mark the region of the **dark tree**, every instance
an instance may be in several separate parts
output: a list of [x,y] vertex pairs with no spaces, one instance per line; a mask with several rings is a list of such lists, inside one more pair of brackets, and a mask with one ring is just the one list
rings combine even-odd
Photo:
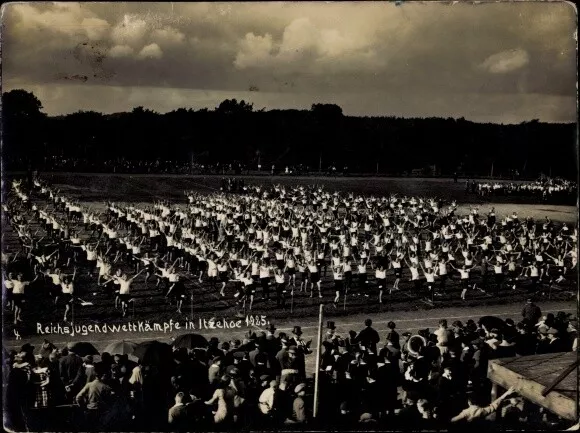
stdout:
[[236,114],[249,113],[253,111],[253,104],[247,103],[243,100],[238,102],[236,99],[226,99],[217,107],[216,112],[220,114]]
[[27,161],[27,168],[38,163],[39,159],[46,150],[44,147],[44,137],[43,137],[46,115],[41,111],[43,107],[41,103],[33,93],[20,89],[16,89],[2,94],[2,118],[3,140],[4,147],[3,152],[10,155],[17,155]]

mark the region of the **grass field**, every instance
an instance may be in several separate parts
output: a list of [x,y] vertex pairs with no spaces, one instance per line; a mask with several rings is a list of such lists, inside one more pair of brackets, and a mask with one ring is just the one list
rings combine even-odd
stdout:
[[[102,200],[106,197],[114,201],[150,201],[155,199],[184,200],[183,190],[192,190],[203,192],[219,191],[222,176],[143,175],[113,174],[76,174],[56,173],[43,176],[51,183],[60,187],[62,191],[85,201]],[[300,177],[278,176],[243,176],[245,184],[261,184],[268,185],[277,184],[294,186],[319,185],[330,191],[343,191],[371,195],[385,195],[393,193],[401,195],[411,195],[429,197],[441,197],[448,201],[455,200],[459,203],[468,204],[485,204],[487,201],[474,194],[466,194],[464,180],[454,184],[453,179],[441,178],[396,178],[374,177]],[[538,205],[532,197],[493,196],[494,204],[525,204]],[[558,206],[550,205],[549,207],[574,212],[575,206]]]
[[[213,287],[185,281],[191,301],[184,302],[182,315],[176,315],[174,306],[169,305],[152,283],[145,287],[142,276],[136,280],[134,290],[135,314],[124,320],[114,306],[113,299],[108,298],[95,286],[96,277],[91,278],[81,272],[76,285],[78,295],[85,300],[92,302],[92,306],[75,306],[75,323],[124,323],[128,320],[149,320],[158,322],[196,318],[224,317],[233,318],[239,311],[234,301],[232,287],[226,288],[227,298],[221,299]],[[191,189],[200,192],[211,192],[219,188],[220,177],[137,176],[125,175],[76,175],[56,174],[44,177],[65,194],[99,207],[106,199],[121,202],[150,202],[156,199],[167,199],[177,203],[185,203],[184,190]],[[459,300],[460,290],[456,280],[449,285],[448,293],[432,305],[424,301],[425,293],[413,293],[409,282],[405,280],[405,275],[400,285],[401,291],[386,296],[386,305],[379,306],[375,300],[360,296],[351,296],[336,309],[331,306],[325,308],[327,317],[338,318],[355,314],[365,314],[380,317],[397,312],[407,311],[419,317],[427,310],[444,307],[459,310],[469,307],[520,304],[528,296],[526,288],[508,289],[492,296],[476,290],[470,292],[466,301]],[[474,201],[475,196],[465,194],[463,184],[446,179],[331,178],[245,177],[246,183],[280,183],[293,185],[320,184],[331,190],[349,191],[359,193],[382,195],[391,193],[443,197],[463,203]],[[34,335],[37,321],[46,324],[62,321],[64,306],[55,307],[49,303],[45,283],[37,282],[30,290],[30,298],[25,310],[25,327],[20,329],[23,335]],[[481,212],[487,212],[486,206],[494,206],[499,217],[515,210],[521,217],[530,216],[537,218],[548,216],[554,220],[577,223],[577,211],[576,207],[539,204],[483,203]],[[296,292],[293,311],[275,308],[275,302],[255,301],[253,314],[266,315],[270,321],[304,320],[317,314],[319,300]],[[576,287],[568,284],[563,287],[554,287],[550,297],[554,300],[569,302]],[[324,302],[330,302],[333,297],[331,275],[323,280]],[[9,248],[17,248],[15,234],[7,229],[4,239]],[[9,313],[4,315],[5,331],[12,332]],[[468,211],[468,205],[461,206]],[[371,285],[375,277],[370,277]]]

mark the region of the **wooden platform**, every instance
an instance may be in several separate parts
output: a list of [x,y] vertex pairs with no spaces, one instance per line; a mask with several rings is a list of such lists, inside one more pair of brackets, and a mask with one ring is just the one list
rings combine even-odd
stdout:
[[505,389],[514,386],[519,394],[528,400],[549,410],[559,416],[572,421],[577,421],[578,383],[578,372],[577,368],[570,374],[545,397],[542,396],[542,392],[551,385],[558,376],[577,359],[577,353],[573,352],[563,352],[565,353],[538,355],[490,360],[488,368],[488,377],[492,382]]

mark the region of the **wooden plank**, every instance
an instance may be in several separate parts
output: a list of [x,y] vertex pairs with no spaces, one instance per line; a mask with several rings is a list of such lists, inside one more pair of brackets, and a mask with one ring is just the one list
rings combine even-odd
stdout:
[[511,370],[511,365],[504,366],[494,360],[489,362],[488,373],[488,378],[494,383],[502,387],[507,389],[514,386],[519,394],[530,401],[549,410],[557,415],[572,421],[576,421],[576,399],[577,393],[573,396],[564,394],[556,389],[543,398],[541,394],[547,387],[539,383]]
[[[563,352],[565,353],[538,355],[516,358],[507,358],[495,360],[498,364],[508,368],[518,374],[545,386],[549,386],[560,373],[567,368],[576,360],[575,354],[571,352]],[[577,371],[573,371],[556,388],[563,390],[576,390]]]

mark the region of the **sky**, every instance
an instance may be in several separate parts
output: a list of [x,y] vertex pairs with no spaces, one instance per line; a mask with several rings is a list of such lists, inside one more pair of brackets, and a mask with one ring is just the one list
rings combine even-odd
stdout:
[[32,92],[40,99],[47,114],[60,115],[87,109],[111,114],[142,106],[163,113],[179,108],[215,108],[224,98],[252,101],[255,109],[309,109],[313,103],[334,103],[340,105],[347,116],[460,117],[478,122],[515,123],[536,119],[546,122],[575,122],[577,110],[576,37],[576,11],[569,2],[504,2],[480,3],[408,1],[398,5],[392,2],[342,2],[150,3],[9,3],[2,6],[2,91],[22,88]]

